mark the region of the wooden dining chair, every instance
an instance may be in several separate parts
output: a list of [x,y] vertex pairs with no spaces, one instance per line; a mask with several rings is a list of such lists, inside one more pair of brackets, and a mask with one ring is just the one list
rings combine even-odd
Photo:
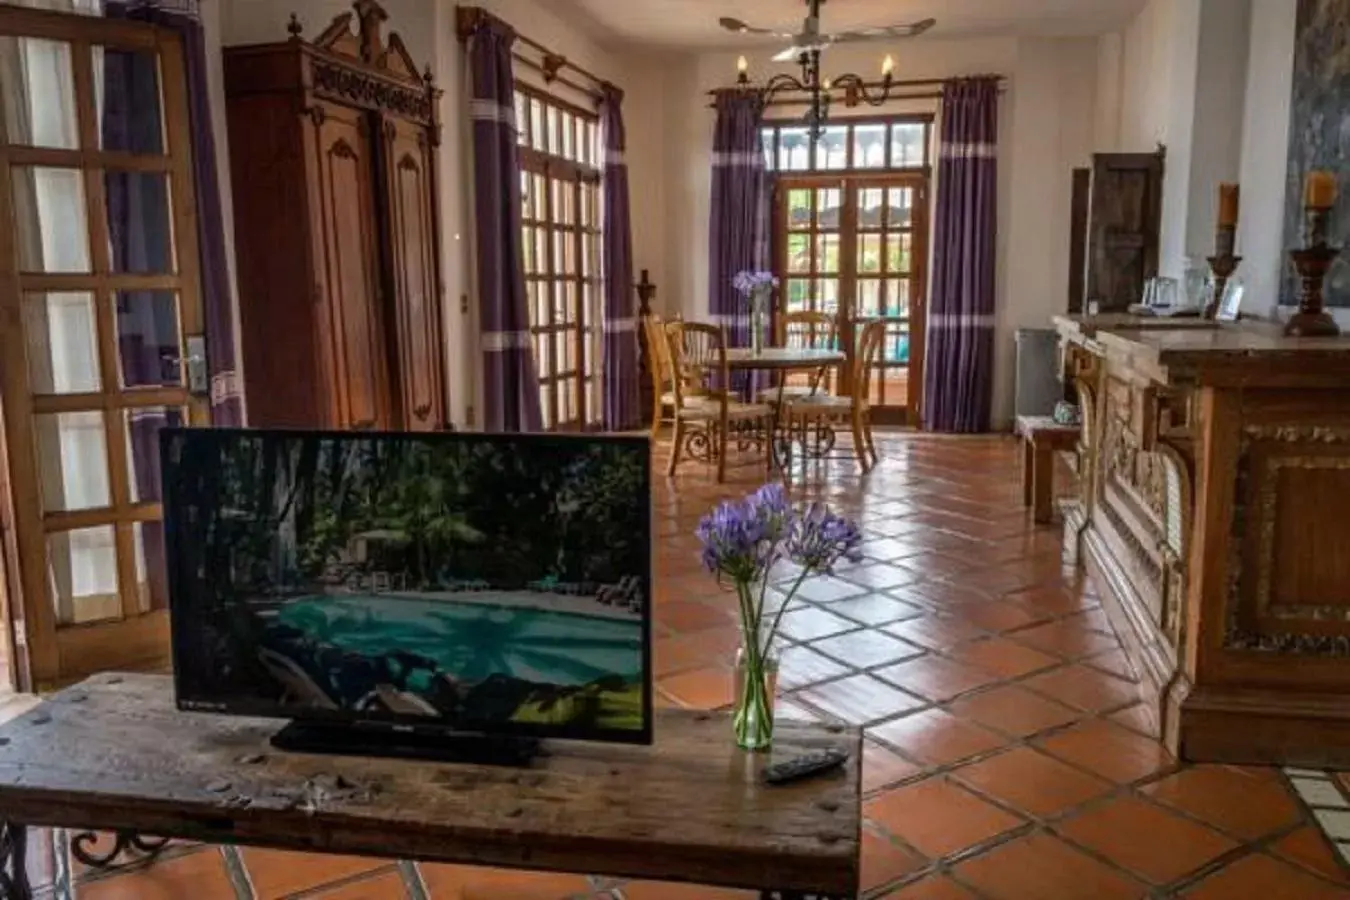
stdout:
[[653,313],[643,318],[643,332],[650,368],[653,397],[651,435],[653,439],[658,438],[663,424],[674,424],[675,395],[674,390],[674,372],[668,342],[666,338],[666,323],[661,316]]
[[875,446],[870,411],[870,393],[872,380],[879,364],[887,326],[887,321],[873,321],[864,326],[853,361],[851,394],[842,396],[823,392],[784,400],[786,426],[789,433],[799,433],[804,444],[810,427],[831,426],[836,422],[847,422],[852,433],[855,455],[866,474],[879,460]]
[[766,470],[772,471],[773,457],[771,444],[774,413],[770,405],[744,403],[733,399],[722,386],[731,384],[727,359],[727,339],[725,328],[704,323],[674,322],[665,326],[674,371],[675,425],[667,473],[673,477],[684,454],[717,461],[717,480],[724,483],[733,425],[746,429],[738,437],[747,438],[764,452]]
[[[779,346],[795,349],[832,350],[836,349],[839,322],[835,316],[820,311],[794,311],[781,314],[778,324]],[[775,386],[761,390],[758,395],[759,402],[778,403],[781,395],[783,402],[821,392],[828,393],[832,390],[834,366],[824,366],[810,373],[805,384],[787,384]],[[790,377],[784,374],[777,377],[784,378]]]

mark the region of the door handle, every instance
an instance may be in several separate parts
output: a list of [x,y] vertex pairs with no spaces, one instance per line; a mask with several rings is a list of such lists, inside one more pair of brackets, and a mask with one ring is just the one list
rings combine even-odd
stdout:
[[186,339],[187,359],[187,385],[189,393],[195,396],[208,396],[210,392],[210,380],[206,350],[206,340],[204,335],[188,335]]

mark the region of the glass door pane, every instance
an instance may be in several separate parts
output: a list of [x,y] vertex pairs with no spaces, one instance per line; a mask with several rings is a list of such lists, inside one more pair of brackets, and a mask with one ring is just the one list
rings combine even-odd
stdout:
[[89,273],[92,269],[83,172],[79,169],[42,166],[14,166],[11,171],[14,210],[12,221],[19,250],[20,271],[32,273]]
[[870,179],[856,182],[856,314],[858,334],[867,322],[881,320],[886,322],[885,336],[877,369],[872,375],[869,386],[870,402],[882,412],[889,410],[898,416],[908,407],[912,342],[910,312],[910,289],[914,266],[915,187],[909,183],[898,183],[892,178],[885,181]]
[[166,148],[159,55],[151,51],[95,46],[93,52],[94,87],[99,128],[100,149],[139,155],[162,155]]
[[27,344],[28,372],[32,393],[46,395],[91,393],[101,391],[101,380],[98,359],[94,296],[90,291],[75,292],[28,292],[23,296],[23,321]]
[[3,106],[5,139],[12,145],[60,149],[78,149],[78,135],[71,45],[67,42],[34,37],[2,36],[0,40],[0,102]]

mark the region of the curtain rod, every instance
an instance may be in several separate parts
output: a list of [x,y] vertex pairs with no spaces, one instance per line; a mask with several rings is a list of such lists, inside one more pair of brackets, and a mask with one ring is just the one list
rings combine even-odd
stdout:
[[[940,92],[932,92],[910,93],[893,95],[887,98],[882,105],[887,103],[920,100],[940,100],[944,95]],[[772,100],[765,104],[766,108],[779,107],[806,107],[811,105],[811,100],[806,98],[799,99],[778,99]],[[840,101],[845,103],[845,108],[853,109],[862,108],[863,104],[859,102],[850,106],[844,101]],[[716,108],[718,104],[714,102],[707,104],[707,108]],[[1005,88],[999,87],[999,94],[1005,93]]]
[[601,102],[604,94],[600,88],[588,87],[555,72],[551,72],[545,64],[531,59],[523,54],[513,51],[512,56],[513,60],[534,71],[540,73],[547,85],[557,83],[565,86],[581,94],[597,104]]
[[[1007,83],[1007,76],[997,75],[987,76],[960,76],[952,78],[893,79],[889,82],[892,88],[941,86],[949,81],[988,77],[997,79],[1002,91]],[[706,92],[709,96],[716,96],[723,93],[755,89],[755,84],[739,84],[728,87],[711,89]],[[885,87],[886,82],[882,80],[863,83],[867,89],[879,89]],[[784,88],[781,93],[795,93],[808,92],[803,89],[791,88]],[[898,99],[917,99],[914,97],[902,97]],[[789,104],[801,101],[784,101]],[[781,101],[771,101],[771,105]]]
[[[604,98],[604,89],[618,90],[609,82],[531,38],[517,31],[503,20],[481,7],[469,6],[457,6],[457,31],[461,41],[466,40],[487,23],[496,22],[508,27],[515,34],[517,42],[530,48],[542,56],[542,60],[537,61],[516,50],[511,51],[513,58],[542,75],[546,84],[557,82],[599,101]],[[583,84],[559,74],[565,70],[571,71],[591,84]]]

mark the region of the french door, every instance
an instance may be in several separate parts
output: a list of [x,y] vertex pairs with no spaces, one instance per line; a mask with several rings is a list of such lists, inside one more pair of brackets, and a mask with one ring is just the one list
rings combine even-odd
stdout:
[[[927,175],[917,173],[864,175],[779,175],[777,195],[778,270],[782,283],[780,308],[787,312],[805,310],[825,312],[838,318],[840,346],[851,355],[863,328],[871,321],[886,321],[886,339],[870,384],[870,400],[876,422],[917,425],[920,419],[928,238]],[[842,388],[852,390],[852,372],[845,372]]]
[[562,431],[594,430],[601,426],[603,418],[600,244],[601,234],[600,185],[602,178],[598,120],[594,114],[529,87],[517,84],[515,99],[520,141],[523,257],[534,356],[539,378],[542,418],[546,429]]
[[147,24],[0,6],[0,363],[0,390],[8,468],[0,496],[13,522],[18,572],[8,572],[19,657],[39,688],[110,668],[164,664],[168,655],[167,601],[157,432],[165,426],[207,422],[208,408],[190,144],[182,46],[177,36]]

